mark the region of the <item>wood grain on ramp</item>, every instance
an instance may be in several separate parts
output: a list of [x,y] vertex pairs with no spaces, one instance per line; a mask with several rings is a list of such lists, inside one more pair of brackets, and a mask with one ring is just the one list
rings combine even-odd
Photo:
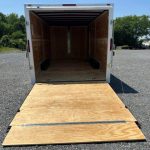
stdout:
[[136,120],[119,98],[112,89],[107,83],[100,83],[96,84],[90,83],[92,84],[62,84],[58,85],[48,84],[35,84],[35,85],[21,107],[19,112],[18,112],[13,120],[10,124],[11,128],[5,139],[3,143],[4,146],[13,145],[21,145],[54,144],[75,143],[98,142],[121,141],[144,140],[145,138],[141,131],[137,126],[135,122]]
[[12,127],[3,144],[4,145],[27,145],[48,144],[56,144],[73,143],[77,143],[96,142],[100,142],[121,141],[136,140],[140,140],[145,138],[135,123],[128,122],[130,123],[125,123],[105,124],[95,124],[89,125],[91,124],[85,125],[72,125],[52,126],[34,126],[28,127],[16,126]]
[[106,108],[108,109],[102,108],[104,109],[68,109],[53,108],[49,109],[41,108],[43,109],[28,109],[28,111],[26,111],[18,112],[15,117],[11,123],[11,126],[15,125],[19,125],[38,124],[57,123],[77,122],[94,122],[113,121],[136,121],[135,119],[128,110],[124,108],[110,109]]

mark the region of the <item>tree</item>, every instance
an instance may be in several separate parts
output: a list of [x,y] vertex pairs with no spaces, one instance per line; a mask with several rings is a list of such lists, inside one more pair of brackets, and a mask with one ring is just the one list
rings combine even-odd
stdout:
[[20,16],[20,17],[16,14],[12,13],[9,15],[5,15],[2,13],[0,13],[0,46],[11,47],[25,49],[26,38],[25,29],[25,19],[23,15]]
[[19,20],[17,19],[19,19],[17,14],[13,13],[12,13],[8,15],[7,18],[7,23],[12,25],[16,22]]
[[6,35],[7,30],[6,27],[6,16],[4,14],[0,13],[0,39],[5,33]]
[[0,11],[0,22],[6,22],[6,16],[2,13]]
[[10,42],[10,36],[6,35],[2,36],[2,37],[0,41],[1,45],[5,47],[7,47],[11,45]]
[[23,31],[21,32],[25,34],[25,20],[24,16],[20,16],[20,18],[15,22],[13,26],[15,32],[16,31]]
[[150,20],[149,16],[142,15],[144,16],[128,16],[120,18],[116,18],[114,26],[114,32],[115,42],[116,46],[128,45],[132,47],[140,47],[142,42],[138,39],[143,36],[148,36],[150,33]]
[[25,34],[22,33],[22,31],[15,31],[17,32],[13,32],[11,36],[11,42],[10,42],[12,47],[15,47],[23,50],[24,48],[25,50],[26,41]]
[[17,32],[13,32],[11,35],[11,38],[16,39],[20,39],[20,38],[24,39],[25,37],[25,35],[21,32],[23,31],[15,31]]
[[19,19],[19,21],[21,28],[20,28],[24,34],[26,32],[25,25],[25,18],[22,14]]

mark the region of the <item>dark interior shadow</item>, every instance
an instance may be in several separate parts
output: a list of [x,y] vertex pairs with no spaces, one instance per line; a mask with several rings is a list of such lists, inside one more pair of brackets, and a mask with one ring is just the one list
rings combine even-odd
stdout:
[[113,75],[111,75],[111,80],[110,84],[113,89],[116,93],[138,93],[138,91],[137,91],[122,81]]

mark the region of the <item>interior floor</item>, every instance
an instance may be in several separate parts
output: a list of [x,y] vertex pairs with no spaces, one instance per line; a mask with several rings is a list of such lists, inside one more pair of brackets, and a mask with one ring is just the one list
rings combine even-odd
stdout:
[[100,69],[96,69],[92,68],[92,66],[88,63],[90,62],[82,61],[66,61],[62,60],[64,61],[51,62],[51,63],[49,67],[46,71],[41,71],[38,76],[37,79],[38,82],[70,82],[87,81],[103,81],[107,78],[104,77],[106,76],[104,72]]

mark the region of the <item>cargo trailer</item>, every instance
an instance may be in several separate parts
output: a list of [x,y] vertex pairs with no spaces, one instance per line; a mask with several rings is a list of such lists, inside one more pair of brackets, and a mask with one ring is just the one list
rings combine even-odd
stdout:
[[63,5],[25,5],[26,24],[27,36],[27,53],[31,77],[31,80],[34,85],[32,89],[14,118],[10,125],[10,129],[3,143],[3,146],[49,144],[85,143],[96,142],[132,141],[145,140],[145,138],[138,126],[137,121],[113,90],[109,84],[112,64],[113,32],[113,4],[93,5],[61,4]]
[[[87,6],[83,5],[75,5],[71,4],[71,5],[54,6],[46,5],[48,6],[42,5],[26,5],[26,26],[27,30],[28,50],[29,61],[32,83],[38,82],[61,81],[85,81],[94,80],[105,81],[110,82],[110,77],[112,62],[112,51],[113,39],[112,35],[113,21],[113,10],[111,5],[103,5],[99,6],[91,5]],[[46,70],[43,71],[43,65]]]

